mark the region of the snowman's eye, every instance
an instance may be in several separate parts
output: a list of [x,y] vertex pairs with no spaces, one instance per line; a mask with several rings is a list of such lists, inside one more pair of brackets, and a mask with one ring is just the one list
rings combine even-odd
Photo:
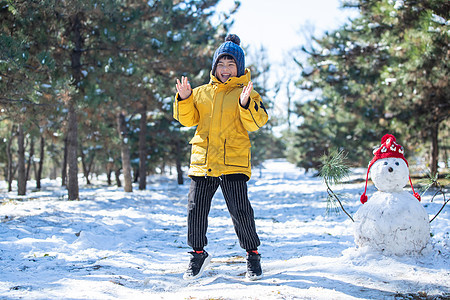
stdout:
[[394,163],[398,166],[399,166],[399,162]]
[[384,162],[384,165],[387,165],[388,163],[389,162]]

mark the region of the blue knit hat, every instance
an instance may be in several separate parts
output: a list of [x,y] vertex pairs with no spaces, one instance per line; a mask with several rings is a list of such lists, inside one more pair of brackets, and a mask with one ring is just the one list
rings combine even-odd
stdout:
[[218,47],[214,54],[212,64],[212,73],[214,76],[219,58],[225,55],[229,55],[234,58],[237,68],[237,77],[244,75],[245,71],[245,56],[243,50],[240,46],[240,40],[238,36],[234,34],[229,34],[225,39],[224,43]]

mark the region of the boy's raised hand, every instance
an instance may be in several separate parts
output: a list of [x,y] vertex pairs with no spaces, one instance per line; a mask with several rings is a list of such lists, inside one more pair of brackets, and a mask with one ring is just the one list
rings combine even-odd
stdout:
[[192,91],[190,84],[188,81],[187,77],[183,76],[182,75],[181,81],[181,83],[179,79],[177,79],[176,87],[177,91],[178,92],[181,99],[183,100],[187,99],[191,95]]
[[243,107],[247,106],[251,92],[253,88],[253,83],[250,81],[246,87],[245,85],[240,96],[240,103]]

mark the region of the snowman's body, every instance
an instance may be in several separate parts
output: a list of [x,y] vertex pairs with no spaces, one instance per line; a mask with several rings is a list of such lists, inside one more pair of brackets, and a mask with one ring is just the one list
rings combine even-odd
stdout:
[[403,159],[399,158],[385,158],[375,161],[370,170],[371,178],[378,190],[374,193],[364,205],[362,205],[355,215],[354,234],[356,244],[362,247],[367,247],[387,253],[392,254],[401,255],[417,253],[426,247],[430,237],[430,227],[427,213],[419,201],[412,195],[402,188],[408,183],[409,177],[409,172],[408,167]]

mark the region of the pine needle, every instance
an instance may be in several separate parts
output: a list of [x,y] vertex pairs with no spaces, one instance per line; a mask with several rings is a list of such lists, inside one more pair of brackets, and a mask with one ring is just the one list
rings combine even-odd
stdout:
[[325,180],[333,185],[342,183],[344,179],[349,177],[350,170],[348,166],[345,162],[347,155],[343,150],[337,151],[339,150],[333,150],[330,154],[326,154],[322,156],[321,160],[323,164],[319,174]]
[[329,184],[338,184],[342,183],[344,179],[349,177],[350,169],[345,162],[347,155],[344,151],[333,150],[331,153],[325,155],[321,158],[323,165],[318,175],[323,178],[327,188],[328,197],[327,198],[327,211],[333,209],[338,211],[336,203],[337,202],[346,215],[354,222],[352,217],[344,208],[338,194],[334,193]]

